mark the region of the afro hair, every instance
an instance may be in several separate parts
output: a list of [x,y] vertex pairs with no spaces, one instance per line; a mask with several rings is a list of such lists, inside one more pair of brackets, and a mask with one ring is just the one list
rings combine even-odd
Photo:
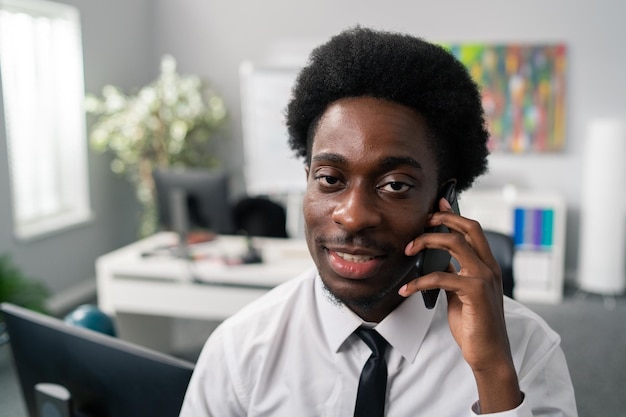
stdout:
[[310,164],[310,152],[317,122],[330,104],[342,98],[368,96],[401,104],[413,109],[425,118],[429,132],[429,140],[437,159],[439,183],[456,177],[458,192],[469,188],[475,179],[487,170],[488,138],[479,89],[461,63],[450,53],[441,47],[409,35],[356,27],[347,30],[333,37],[326,43],[313,50],[307,64],[300,73],[293,88],[292,97],[286,109],[286,120],[289,136],[289,145],[298,157],[303,157]]

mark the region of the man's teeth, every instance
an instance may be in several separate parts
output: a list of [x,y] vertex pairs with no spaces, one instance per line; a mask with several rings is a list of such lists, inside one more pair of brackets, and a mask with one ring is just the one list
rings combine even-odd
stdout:
[[373,256],[361,255],[354,255],[346,253],[338,252],[336,252],[339,257],[347,261],[354,262],[366,262],[371,260],[375,258]]

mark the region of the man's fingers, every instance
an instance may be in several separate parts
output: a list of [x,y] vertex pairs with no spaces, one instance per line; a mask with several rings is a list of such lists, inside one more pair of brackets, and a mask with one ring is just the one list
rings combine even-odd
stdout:
[[429,227],[444,225],[450,229],[451,233],[425,233],[410,242],[405,249],[406,256],[413,256],[425,249],[442,249],[448,251],[459,263],[462,266],[471,262],[477,257],[484,263],[493,268],[497,268],[497,262],[493,256],[488,242],[482,230],[480,223],[448,212],[441,212],[431,215],[426,226]]

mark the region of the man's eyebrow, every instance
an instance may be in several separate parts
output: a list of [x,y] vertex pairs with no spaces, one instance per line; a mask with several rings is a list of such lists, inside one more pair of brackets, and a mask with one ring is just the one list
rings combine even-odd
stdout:
[[339,154],[333,153],[327,152],[329,153],[321,153],[317,154],[312,157],[312,162],[331,162],[339,164],[343,164],[347,163],[347,159],[343,156]]
[[418,170],[422,170],[423,168],[419,162],[413,158],[409,157],[401,157],[391,156],[385,158],[381,161],[380,165],[384,170],[388,170],[396,168],[400,166],[410,166]]
[[[379,167],[384,170],[390,170],[402,166],[409,166],[419,170],[423,169],[422,165],[416,160],[414,158],[401,156],[390,156],[385,158],[379,163]],[[336,153],[325,152],[317,154],[312,157],[312,162],[331,162],[337,164],[345,164],[349,161],[344,156]]]

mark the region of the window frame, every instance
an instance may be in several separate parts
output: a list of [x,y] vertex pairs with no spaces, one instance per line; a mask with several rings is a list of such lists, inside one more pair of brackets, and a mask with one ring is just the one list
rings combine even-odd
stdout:
[[[37,96],[37,102],[27,106],[16,102],[18,97],[26,96],[15,84],[16,63],[13,69],[4,66],[0,50],[0,90],[4,120],[14,236],[19,240],[28,240],[46,236],[91,221],[93,217],[90,199],[86,126],[84,106],[84,86],[82,42],[79,10],[75,7],[45,0],[0,0],[0,13],[24,14],[31,19],[31,31],[36,32],[35,25],[50,25],[51,30],[63,31],[61,43],[56,36],[35,39],[30,45],[35,58],[30,81],[39,86],[31,98]],[[52,49],[56,55],[48,60],[46,66],[41,66],[43,50],[49,54]],[[47,122],[46,128],[26,126],[31,117],[42,125]],[[51,43],[42,48],[41,40]],[[30,148],[24,147],[24,142],[30,142]],[[56,39],[56,47],[49,48]],[[3,44],[0,31],[0,49]],[[31,193],[29,197],[19,193]],[[44,92],[50,94],[43,99]],[[39,104],[47,101],[46,105]]]

